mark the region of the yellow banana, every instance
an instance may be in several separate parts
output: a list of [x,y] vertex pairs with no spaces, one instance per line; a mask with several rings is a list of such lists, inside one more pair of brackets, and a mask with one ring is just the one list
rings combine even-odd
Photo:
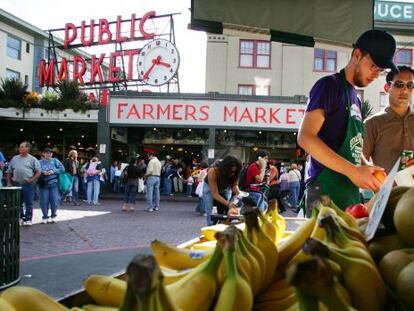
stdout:
[[356,309],[365,311],[380,310],[385,304],[387,296],[386,289],[380,274],[376,266],[369,262],[359,258],[355,258],[343,255],[334,248],[320,241],[312,240],[308,240],[305,246],[305,250],[310,252],[313,254],[321,254],[331,259],[340,265],[342,269],[344,283],[351,296],[352,304]]
[[276,281],[272,282],[266,289],[255,298],[255,302],[260,303],[269,301],[280,300],[285,298],[293,294],[294,294],[294,290],[292,286],[288,283],[286,278]]
[[215,239],[215,233],[224,231],[228,226],[229,225],[221,224],[217,224],[215,225],[203,227],[200,229],[202,237],[203,235],[205,239],[209,241],[214,241]]
[[206,262],[195,268],[186,276],[176,282],[166,286],[167,291],[171,299],[173,304],[184,311],[196,310],[200,311],[209,309],[213,302],[218,291],[218,284],[217,271],[222,258],[222,251],[221,246],[217,245],[211,258]]
[[251,311],[253,304],[253,297],[252,290],[248,282],[239,274],[236,263],[237,233],[235,229],[230,232],[228,231],[224,234],[220,235],[220,242],[223,248],[223,254],[225,266],[225,278],[220,290],[219,296],[214,309],[216,311],[220,311],[224,310],[229,311]]
[[[295,293],[292,293],[292,294],[284,298],[270,301],[263,302],[255,304],[254,309],[256,311],[263,311],[286,310],[291,307],[298,302],[298,300]],[[300,309],[295,309],[298,310]]]
[[118,308],[116,307],[103,306],[101,305],[88,304],[83,306],[82,307],[83,310],[94,311],[118,311]]
[[164,277],[163,279],[163,283],[164,285],[168,285],[173,283],[181,279],[192,271],[192,269],[178,270],[171,269],[164,267],[160,267],[162,273]]
[[127,290],[123,302],[118,311],[178,311],[178,308],[175,307],[165,290],[162,280],[163,277],[154,257],[151,255],[136,255],[129,264],[126,271],[127,277]]
[[17,311],[17,309],[15,308],[4,299],[0,297],[0,310],[3,311]]
[[171,269],[182,270],[197,267],[201,263],[207,261],[211,256],[214,250],[208,251],[192,251],[188,249],[180,248],[175,247],[167,243],[158,240],[154,240],[151,244],[152,251],[157,261],[158,265],[166,267]]
[[98,275],[91,275],[84,280],[84,286],[86,291],[96,303],[102,306],[107,306],[118,307],[121,305],[126,292],[127,284],[125,281],[112,277],[108,276]]
[[277,234],[276,227],[265,217],[264,216],[260,210],[257,213],[259,220],[259,221],[261,224],[261,228],[263,231],[269,238],[272,242],[276,244]]
[[325,196],[321,196],[321,202],[323,206],[327,206],[331,208],[335,211],[337,215],[344,219],[344,220],[350,227],[355,229],[358,230],[358,225],[354,217],[340,209],[329,197]]
[[206,241],[194,244],[191,247],[192,250],[210,250],[214,249],[216,245],[216,241],[214,240],[210,241]]
[[6,290],[1,294],[1,298],[3,299],[15,309],[18,311],[68,311],[69,309],[57,302],[55,300],[44,293],[34,288],[21,286],[14,286]]
[[246,230],[244,231],[246,235],[262,252],[265,256],[265,274],[264,281],[262,289],[266,288],[271,282],[275,273],[276,267],[277,267],[278,253],[276,246],[266,234],[262,230],[258,223],[258,213],[261,213],[257,207],[253,207],[246,204],[244,204],[240,212],[244,215],[246,226]]

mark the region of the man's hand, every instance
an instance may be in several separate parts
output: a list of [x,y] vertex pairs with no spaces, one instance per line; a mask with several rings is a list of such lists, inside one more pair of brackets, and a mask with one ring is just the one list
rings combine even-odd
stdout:
[[406,167],[413,166],[414,166],[414,158],[409,160],[408,160],[406,164]]
[[25,181],[30,184],[34,181],[32,178],[26,178]]
[[373,174],[374,171],[384,171],[384,169],[380,167],[376,166],[354,166],[354,169],[351,170],[347,176],[354,184],[360,188],[367,189],[377,192],[382,184]]
[[258,160],[260,168],[262,169],[266,167],[267,163],[267,161],[263,158],[261,157],[260,156]]

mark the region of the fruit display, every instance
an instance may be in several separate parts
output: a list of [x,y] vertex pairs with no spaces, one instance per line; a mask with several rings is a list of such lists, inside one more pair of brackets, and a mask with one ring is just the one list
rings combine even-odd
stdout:
[[220,224],[201,228],[202,236],[184,247],[178,247],[156,240],[151,243],[152,255],[137,255],[127,267],[124,280],[108,276],[91,275],[84,282],[85,290],[90,298],[89,304],[68,308],[34,288],[16,286],[6,290],[0,295],[0,309],[7,311],[45,310],[146,311],[173,311],[214,310],[218,311],[271,310],[324,310],[347,311],[414,310],[414,251],[413,247],[414,225],[414,188],[404,189],[397,187],[391,192],[381,226],[373,240],[367,243],[363,234],[369,217],[357,219],[352,215],[341,210],[327,197],[322,197],[320,203],[312,211],[311,217],[303,220],[301,225],[293,232],[287,233],[285,219],[279,215],[276,201],[271,201],[267,210],[262,213],[250,199],[244,198],[240,212],[243,222],[236,224]]

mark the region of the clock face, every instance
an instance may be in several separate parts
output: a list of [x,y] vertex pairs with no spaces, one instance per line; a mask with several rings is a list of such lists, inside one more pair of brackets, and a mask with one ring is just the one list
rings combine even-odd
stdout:
[[159,86],[164,84],[171,80],[175,75],[178,69],[180,60],[178,51],[174,44],[167,40],[163,39],[157,39],[148,43],[140,50],[137,61],[137,65],[139,77],[142,81],[149,85],[155,86]]

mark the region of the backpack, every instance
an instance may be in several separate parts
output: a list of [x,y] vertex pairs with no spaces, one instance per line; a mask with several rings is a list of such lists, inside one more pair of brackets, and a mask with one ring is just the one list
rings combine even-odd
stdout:
[[240,190],[246,190],[246,182],[248,167],[243,167],[240,173],[238,186]]
[[86,171],[87,176],[93,176],[97,175],[98,171],[97,168],[96,169],[98,163],[96,162],[91,162],[90,161],[89,166]]

